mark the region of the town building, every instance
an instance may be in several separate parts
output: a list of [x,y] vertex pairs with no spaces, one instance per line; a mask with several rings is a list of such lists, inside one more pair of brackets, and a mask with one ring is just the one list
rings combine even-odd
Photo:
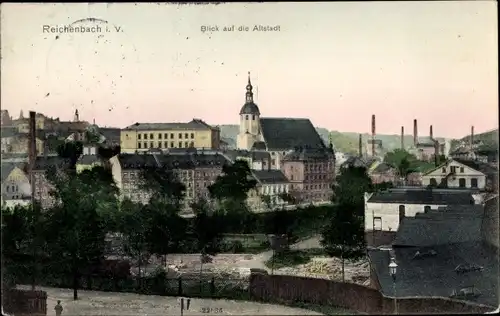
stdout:
[[400,178],[397,169],[386,163],[378,161],[372,164],[368,170],[368,175],[372,181],[373,184],[387,183],[391,183],[395,184],[399,182]]
[[497,172],[497,169],[490,165],[482,162],[456,159],[450,159],[443,164],[427,172],[422,175],[422,185],[427,186],[454,188],[467,188],[484,190],[488,187],[493,187]]
[[307,147],[316,150],[320,150],[329,151],[309,119],[299,118],[269,118],[261,117],[260,109],[254,101],[253,89],[249,73],[245,102],[239,113],[240,118],[239,131],[237,138],[237,149],[250,151],[259,150],[270,152],[271,156],[271,169],[281,170],[281,165],[284,158],[288,153],[299,147],[303,148]]
[[179,181],[184,184],[186,188],[184,201],[187,210],[190,203],[194,202],[201,198],[205,199],[209,198],[208,186],[215,182],[216,178],[222,174],[222,167],[230,162],[225,156],[218,153],[196,153],[178,154],[159,153],[157,154],[147,153],[135,154],[123,153],[115,156],[110,159],[110,164],[113,177],[117,186],[120,190],[122,198],[126,197],[135,202],[146,204],[149,202],[150,195],[141,188],[141,172],[145,167],[158,168],[166,168],[172,171]]
[[365,232],[380,231],[395,232],[398,230],[400,222],[406,217],[414,217],[418,213],[424,213],[451,205],[473,205],[476,203],[472,192],[460,190],[446,190],[406,187],[408,188],[393,188],[383,191],[365,194]]
[[54,187],[47,178],[46,174],[49,169],[53,168],[52,172],[60,172],[64,170],[68,167],[68,161],[64,159],[57,156],[49,156],[40,156],[36,157],[32,170],[33,174],[33,182],[34,186],[35,200],[40,203],[42,209],[51,208],[56,202],[54,198],[50,193],[54,188]]
[[4,153],[10,152],[13,144],[15,141],[18,135],[17,130],[15,127],[4,127],[2,126],[0,134],[1,138],[1,152]]
[[14,206],[17,204],[23,205],[30,201],[31,195],[31,187],[29,178],[24,169],[25,169],[26,165],[21,163],[10,163],[2,162],[1,167],[2,189],[1,187],[2,197],[2,206]]
[[[499,300],[498,293],[498,279],[499,275],[498,264],[498,251],[493,251],[484,244],[481,235],[481,226],[483,211],[479,205],[470,206],[449,206],[442,210],[431,210],[424,214],[418,214],[413,218],[405,217],[402,222],[394,241],[389,247],[370,248],[368,254],[372,270],[372,286],[378,289],[385,295],[391,297],[443,297],[469,301],[490,306],[494,309],[498,307]],[[388,268],[391,261],[397,263],[396,278],[392,277]]]
[[151,149],[188,148],[219,149],[220,143],[220,129],[217,127],[213,127],[199,119],[194,119],[187,123],[136,123],[121,130],[120,135],[120,140],[121,152],[126,153],[145,152]]
[[250,209],[254,211],[267,211],[282,207],[288,204],[284,196],[289,194],[290,183],[281,170],[274,170],[253,170],[252,175],[257,182],[256,188],[250,192],[247,202]]

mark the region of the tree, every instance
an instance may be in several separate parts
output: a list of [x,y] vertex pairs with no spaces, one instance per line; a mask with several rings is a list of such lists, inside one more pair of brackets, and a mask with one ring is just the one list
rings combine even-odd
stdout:
[[366,168],[362,167],[347,166],[336,179],[336,182],[333,187],[333,200],[334,204],[331,208],[327,224],[323,228],[321,242],[322,245],[330,256],[340,256],[342,261],[342,278],[345,279],[344,270],[344,260],[357,260],[365,255],[366,245],[364,235],[364,198],[365,192],[373,192],[373,186],[371,180],[367,174]]
[[408,174],[416,171],[417,167],[418,169],[419,162],[415,156],[409,153],[403,149],[395,149],[395,150],[386,154],[384,158],[384,162],[392,166],[397,169],[399,174],[402,178],[406,179]]
[[57,147],[57,152],[59,157],[66,159],[69,163],[69,168],[71,169],[75,169],[76,164],[83,152],[83,145],[81,142],[77,141],[74,141],[70,142],[65,142],[61,144]]
[[222,170],[223,174],[217,177],[216,181],[211,185],[208,188],[211,197],[221,201],[228,199],[239,201],[246,201],[248,192],[256,187],[257,181],[252,176],[251,171],[247,162],[242,160],[237,160],[232,164],[223,166]]
[[153,201],[164,204],[173,204],[179,210],[181,204],[184,198],[186,188],[184,184],[180,182],[177,176],[173,172],[173,171],[165,167],[160,168],[156,167],[144,167],[140,174],[141,181],[140,188],[150,194],[150,202]]

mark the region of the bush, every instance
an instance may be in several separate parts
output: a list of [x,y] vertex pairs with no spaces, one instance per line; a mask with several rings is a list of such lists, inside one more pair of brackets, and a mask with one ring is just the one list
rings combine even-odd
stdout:
[[245,249],[241,241],[237,240],[235,240],[230,243],[230,251],[235,254],[244,252],[245,250]]

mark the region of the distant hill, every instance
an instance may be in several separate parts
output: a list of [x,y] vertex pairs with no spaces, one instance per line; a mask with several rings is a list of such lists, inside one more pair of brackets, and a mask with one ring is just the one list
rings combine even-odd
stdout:
[[[474,141],[480,141],[484,143],[481,149],[498,149],[499,143],[499,129],[495,129],[490,131],[474,135]],[[469,144],[471,135],[470,134],[458,140],[456,139],[452,140],[451,145],[452,151],[463,145]]]
[[[329,134],[331,133],[333,143],[336,150],[341,152],[354,154],[358,152],[359,134],[351,132],[330,131],[326,128],[316,127],[318,133],[327,145],[329,142]],[[221,137],[232,146],[236,146],[236,140],[239,129],[239,125],[220,125],[221,133]],[[382,140],[383,147],[388,151],[390,151],[400,147],[400,135],[377,135],[376,138]],[[404,142],[406,148],[409,148],[413,143],[413,136],[409,135],[405,135]],[[363,145],[364,147],[366,141],[372,136],[368,134],[362,134]],[[441,137],[437,139],[443,140]]]

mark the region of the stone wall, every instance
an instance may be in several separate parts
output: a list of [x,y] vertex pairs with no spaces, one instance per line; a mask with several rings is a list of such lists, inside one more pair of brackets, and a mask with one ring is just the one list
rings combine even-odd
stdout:
[[2,293],[2,306],[4,311],[8,314],[18,316],[47,316],[47,293],[43,291],[35,291],[15,289],[5,289]]
[[[251,297],[256,300],[273,303],[285,303],[300,302],[340,307],[358,312],[372,314],[392,314],[394,310],[394,299],[381,294],[378,290],[353,283],[343,283],[329,280],[281,275],[272,275],[252,272],[249,289]],[[445,298],[434,297],[427,298],[397,298],[398,313],[405,314],[438,313],[482,313],[493,310],[492,308],[476,304]]]

